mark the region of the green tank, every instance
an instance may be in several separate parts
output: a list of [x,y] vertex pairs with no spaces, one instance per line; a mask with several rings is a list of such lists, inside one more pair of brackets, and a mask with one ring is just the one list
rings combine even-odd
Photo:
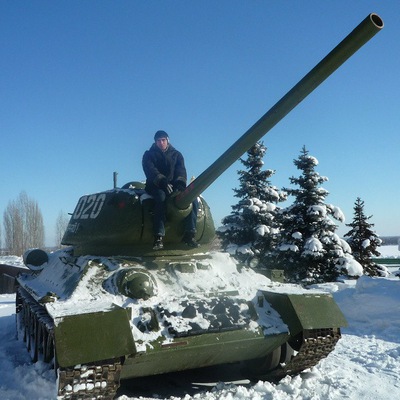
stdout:
[[[271,282],[268,278],[238,263],[227,254],[209,249],[214,237],[214,226],[209,206],[201,195],[220,175],[347,59],[384,26],[378,14],[371,14],[301,80],[237,141],[182,192],[171,196],[168,202],[165,248],[154,252],[151,218],[153,200],[146,195],[142,183],[133,181],[123,187],[81,197],[72,215],[63,240],[65,248],[49,254],[39,249],[27,251],[23,260],[32,272],[19,275],[16,308],[18,338],[25,341],[33,360],[43,360],[56,370],[58,398],[113,398],[121,380],[227,363],[241,363],[245,375],[253,379],[269,379],[278,380],[286,375],[293,375],[313,366],[332,351],[340,336],[340,328],[346,325],[345,318],[330,295]],[[192,250],[181,243],[184,229],[183,222],[196,198],[200,199],[196,239],[201,246]]]

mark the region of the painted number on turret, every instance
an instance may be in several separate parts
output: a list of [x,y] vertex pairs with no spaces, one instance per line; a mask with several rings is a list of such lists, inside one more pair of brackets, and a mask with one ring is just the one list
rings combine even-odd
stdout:
[[102,194],[86,196],[81,197],[77,205],[73,215],[73,219],[93,219],[97,218],[101,211],[105,201],[106,195],[105,193],[100,193]]

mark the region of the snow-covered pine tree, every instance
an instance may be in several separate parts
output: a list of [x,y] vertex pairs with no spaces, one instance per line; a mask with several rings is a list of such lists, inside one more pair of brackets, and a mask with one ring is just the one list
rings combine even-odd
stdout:
[[290,177],[290,183],[297,186],[297,188],[284,189],[289,195],[294,197],[294,203],[280,212],[281,227],[281,242],[277,249],[278,265],[285,270],[285,275],[288,280],[294,282],[312,283],[334,281],[338,278],[340,268],[352,268],[362,272],[362,269],[350,255],[351,251],[349,245],[335,233],[337,226],[330,217],[340,221],[344,221],[344,215],[338,207],[325,203],[325,199],[329,192],[320,186],[329,179],[314,170],[318,164],[318,160],[309,154],[304,145],[299,156],[293,163],[301,172],[300,177]]
[[351,227],[350,231],[343,236],[347,237],[347,241],[351,247],[354,258],[361,264],[364,269],[364,274],[371,276],[387,276],[387,269],[373,262],[371,257],[380,255],[380,252],[376,249],[381,245],[382,241],[371,228],[375,225],[367,221],[373,217],[371,216],[366,216],[364,212],[364,202],[358,196],[353,209],[354,211],[353,221],[345,226]]
[[278,229],[275,219],[277,203],[286,200],[286,194],[270,184],[270,179],[276,171],[270,169],[262,170],[264,165],[263,158],[267,148],[259,141],[247,151],[247,159],[239,159],[245,168],[238,171],[239,179],[239,189],[234,189],[235,197],[241,199],[232,208],[231,214],[222,219],[222,225],[217,231],[217,235],[221,239],[223,249],[243,261],[253,259],[255,255],[260,260],[275,247]]

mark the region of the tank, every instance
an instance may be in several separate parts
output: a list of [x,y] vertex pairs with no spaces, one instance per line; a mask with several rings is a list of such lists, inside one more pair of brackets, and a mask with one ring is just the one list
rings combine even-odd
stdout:
[[[278,380],[287,375],[294,375],[315,365],[332,351],[340,336],[340,330],[347,322],[331,295],[286,284],[275,283],[256,271],[238,263],[226,253],[209,250],[215,233],[210,208],[202,196],[203,191],[301,101],[376,33],[384,26],[378,14],[371,14],[227,150],[182,192],[173,194],[168,201],[165,245],[163,250],[154,251],[151,218],[153,204],[140,182],[131,182],[122,187],[84,196],[79,199],[63,238],[64,248],[49,254],[40,249],[28,250],[23,257],[31,272],[20,274],[17,279],[16,313],[18,337],[25,342],[33,360],[41,360],[53,367],[57,376],[57,391],[59,398],[114,398],[121,380],[228,363],[240,363],[244,375],[250,378]],[[200,201],[196,239],[201,247],[191,249],[182,244],[183,222],[196,198]]]

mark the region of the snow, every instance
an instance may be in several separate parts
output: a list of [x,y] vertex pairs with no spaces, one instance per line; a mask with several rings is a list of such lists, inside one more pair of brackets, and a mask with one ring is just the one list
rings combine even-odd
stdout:
[[296,239],[300,239],[302,238],[302,234],[299,232],[294,232],[292,235],[293,238]]
[[268,226],[264,225],[258,225],[256,229],[257,234],[260,236],[264,236],[271,232],[271,230]]
[[332,214],[334,218],[341,222],[344,222],[345,220],[345,216],[341,209],[337,206],[335,206],[331,204],[327,204],[327,206]]
[[322,253],[323,249],[323,246],[321,242],[315,237],[310,237],[312,238],[307,239],[304,247],[305,251],[304,250],[303,254],[316,253]]
[[311,161],[314,166],[316,166],[320,163],[319,162],[317,158],[313,156],[307,155],[306,158]]
[[280,245],[279,248],[280,251],[288,251],[288,250],[296,252],[300,250],[299,249],[298,246],[291,244],[282,244],[284,245]]
[[369,247],[370,245],[370,239],[365,239],[362,243],[362,247],[365,248]]
[[12,265],[18,267],[23,267],[25,268],[22,257],[12,256],[1,256],[0,259],[0,264]]
[[344,268],[347,272],[348,275],[354,277],[361,276],[363,273],[363,267],[353,258],[346,257],[342,257],[340,258],[339,258],[337,266],[340,268]]
[[[379,400],[400,398],[400,280],[392,274],[385,278],[374,278],[363,276],[355,280],[314,285],[312,290],[331,293],[348,320],[349,326],[342,329],[342,337],[333,352],[316,366],[295,377],[286,377],[278,383],[260,382],[253,384],[246,382],[215,382],[211,388],[191,395],[182,393],[181,397],[175,395],[164,397],[171,400],[234,400],[253,399],[257,400],[322,399]],[[6,400],[55,399],[55,379],[54,372],[50,370],[41,362],[32,363],[24,345],[16,340],[15,323],[15,295],[0,295],[0,398]],[[397,246],[381,246],[379,250],[383,257],[400,257],[400,253]],[[188,289],[205,286],[204,282],[186,280],[182,273],[183,282]],[[248,281],[252,279],[251,273],[243,277],[244,292],[249,288]],[[157,388],[153,388],[154,394],[149,397],[139,397],[143,400],[164,398],[157,394]],[[140,398],[125,394],[120,394],[117,400],[130,400]],[[291,292],[303,290],[295,285],[285,285],[285,290]],[[225,258],[221,260],[231,272],[235,272]],[[22,265],[19,259],[13,259],[14,265]],[[221,284],[227,284],[220,275]],[[6,263],[4,258],[0,258],[0,263]],[[283,290],[282,285],[275,290]]]
[[347,243],[348,242],[342,239],[338,239],[340,240],[341,247],[342,247],[344,252],[349,253],[351,253],[351,248],[349,244]]
[[317,215],[323,218],[327,215],[326,205],[314,205],[309,207],[308,212],[311,215]]

